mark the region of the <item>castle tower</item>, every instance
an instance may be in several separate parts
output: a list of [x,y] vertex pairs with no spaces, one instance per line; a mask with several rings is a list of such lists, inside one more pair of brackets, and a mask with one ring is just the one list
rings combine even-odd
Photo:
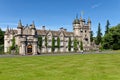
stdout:
[[35,35],[36,34],[36,30],[34,22],[34,20],[31,26],[32,31],[32,35]]
[[89,17],[88,19],[87,26],[88,24],[90,31],[91,29],[91,21]]
[[19,20],[18,27],[17,26],[18,31],[18,35],[21,35],[22,33],[23,26],[22,25],[21,20]]
[[[91,21],[92,20],[88,19],[87,24],[86,22],[83,26],[83,32],[82,37],[84,50],[89,50],[91,45],[89,44],[91,44],[90,39],[91,26]],[[84,21],[83,20],[83,22],[84,22]]]
[[88,33],[88,37],[89,41],[88,39],[89,45],[90,47],[91,45],[90,35],[91,33],[91,21],[89,17],[88,20],[87,24],[89,29],[88,28],[88,32],[87,35]]
[[9,37],[8,39],[9,32],[9,28],[7,27],[4,37],[4,52],[7,53],[8,51],[9,44],[8,43]]
[[10,29],[9,32],[9,36],[10,42],[9,40],[9,45],[12,46],[12,40],[14,36],[14,32],[13,29]]
[[90,44],[90,39],[91,25],[91,21],[89,18],[86,24],[85,19],[81,19],[83,18],[81,16],[79,20],[77,16],[76,18],[73,22],[73,25],[74,35],[80,43],[81,40],[83,42],[83,46],[84,50],[89,50],[91,45],[90,46],[91,42]]
[[80,28],[82,28],[83,24],[82,17],[80,17]]
[[76,18],[73,22],[73,24],[74,36],[80,36],[80,21],[76,15]]

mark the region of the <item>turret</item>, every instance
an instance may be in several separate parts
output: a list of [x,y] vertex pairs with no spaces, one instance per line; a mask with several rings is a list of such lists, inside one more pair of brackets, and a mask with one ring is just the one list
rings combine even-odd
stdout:
[[90,18],[88,18],[88,22],[87,23],[90,28],[91,26],[91,22]]
[[32,35],[35,35],[36,34],[36,30],[34,22],[34,20],[31,26],[32,31]]
[[35,29],[35,27],[34,20],[31,26],[32,29]]
[[23,26],[22,25],[21,20],[19,20],[18,27],[17,26],[18,31],[18,35],[21,35],[22,33]]
[[91,22],[90,18],[88,18],[88,22],[87,23],[89,31],[90,33],[91,31]]
[[5,32],[5,35],[8,35],[9,33],[9,27],[7,25],[7,28]]
[[10,35],[9,37],[12,41],[14,34],[14,33],[13,29],[10,29]]
[[80,26],[82,29],[83,24],[82,17],[80,17]]
[[10,34],[14,35],[14,30],[12,28],[10,31]]
[[8,41],[9,36],[8,38],[9,34],[9,30],[8,25],[4,36],[4,52],[7,53],[8,51],[9,44]]
[[73,24],[74,36],[79,36],[80,34],[80,30],[79,32],[80,26],[80,19],[79,21],[78,16],[76,16],[76,18],[73,22]]

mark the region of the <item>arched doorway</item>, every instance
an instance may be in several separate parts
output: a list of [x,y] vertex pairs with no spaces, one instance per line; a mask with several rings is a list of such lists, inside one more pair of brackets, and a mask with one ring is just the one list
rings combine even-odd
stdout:
[[27,48],[27,54],[30,55],[32,54],[32,45],[28,45]]

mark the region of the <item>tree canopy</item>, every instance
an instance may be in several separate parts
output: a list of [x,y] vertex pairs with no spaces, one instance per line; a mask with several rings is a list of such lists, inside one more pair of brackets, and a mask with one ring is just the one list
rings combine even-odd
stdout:
[[58,51],[60,48],[60,39],[61,38],[57,37],[57,45]]
[[99,22],[98,26],[98,30],[97,33],[96,42],[95,40],[96,45],[99,45],[101,43],[102,39],[101,26]]
[[108,19],[106,24],[105,28],[106,26],[105,34],[107,34],[109,30],[109,26],[110,26],[109,20]]
[[45,36],[45,47],[47,48],[48,43],[47,42],[47,36]]
[[42,45],[42,36],[39,36],[38,39],[38,45],[41,51]]
[[93,42],[93,31],[91,31],[90,34],[90,41]]
[[4,33],[1,29],[0,27],[0,45],[4,44]]
[[74,50],[76,53],[78,49],[77,45],[78,47],[78,43],[77,39],[74,39]]
[[55,39],[56,38],[52,37],[52,52],[56,51],[55,50]]
[[109,29],[108,33],[103,37],[103,44],[102,44],[104,49],[112,49],[116,50],[120,49],[120,24],[116,26]]
[[84,42],[80,41],[80,50],[83,50],[83,43]]
[[71,51],[71,46],[72,42],[70,37],[69,36],[68,47],[68,51]]

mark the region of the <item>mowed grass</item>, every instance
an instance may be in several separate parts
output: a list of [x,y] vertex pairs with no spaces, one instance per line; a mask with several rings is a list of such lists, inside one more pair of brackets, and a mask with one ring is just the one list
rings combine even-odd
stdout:
[[0,80],[120,80],[120,51],[115,51],[117,52],[112,52],[116,54],[84,54],[68,55],[50,56],[34,56],[12,57],[8,57],[0,58]]

